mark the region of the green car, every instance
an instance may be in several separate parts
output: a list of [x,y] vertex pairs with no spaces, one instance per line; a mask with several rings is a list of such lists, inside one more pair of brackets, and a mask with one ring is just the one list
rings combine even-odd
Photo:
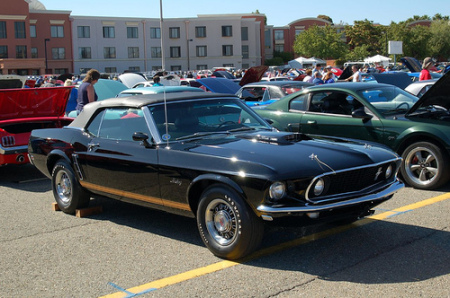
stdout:
[[402,176],[406,183],[416,188],[423,189],[435,189],[448,182],[450,177],[450,72],[445,75],[428,91],[420,99],[401,89],[392,85],[373,83],[340,83],[328,84],[310,87],[300,92],[289,95],[272,104],[255,110],[277,129],[308,134],[332,136],[363,140],[384,144],[402,156],[403,160],[401,171]]

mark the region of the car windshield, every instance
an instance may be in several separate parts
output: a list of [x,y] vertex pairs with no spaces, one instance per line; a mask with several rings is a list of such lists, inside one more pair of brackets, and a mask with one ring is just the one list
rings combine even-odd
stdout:
[[390,116],[398,114],[404,114],[418,101],[417,97],[397,87],[393,86],[376,86],[373,88],[358,90],[357,92],[361,97],[365,99],[380,113],[384,116]]
[[189,101],[172,103],[166,104],[167,109],[161,104],[149,107],[151,113],[162,140],[167,141],[172,141],[208,135],[221,135],[250,130],[258,130],[262,129],[269,130],[273,129],[252,110],[239,100],[231,99],[214,99],[216,100],[196,101]]

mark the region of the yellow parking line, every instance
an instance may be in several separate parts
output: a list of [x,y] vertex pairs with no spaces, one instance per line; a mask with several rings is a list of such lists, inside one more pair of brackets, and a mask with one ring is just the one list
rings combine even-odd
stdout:
[[327,230],[273,246],[258,251],[238,261],[223,261],[203,267],[195,269],[145,284],[128,289],[123,291],[110,294],[102,297],[125,297],[130,294],[137,294],[146,292],[152,289],[159,289],[171,285],[218,271],[248,262],[251,260],[275,253],[287,249],[328,237],[328,236],[339,233],[360,226],[373,222],[375,220],[382,220],[397,214],[410,211],[450,199],[450,192],[440,196],[428,199],[379,214],[373,215],[349,225],[339,226]]

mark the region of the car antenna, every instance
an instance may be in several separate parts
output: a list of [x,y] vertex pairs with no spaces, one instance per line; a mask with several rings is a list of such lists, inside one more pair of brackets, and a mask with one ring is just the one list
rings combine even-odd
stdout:
[[163,85],[163,93],[164,103],[165,121],[165,134],[163,137],[164,140],[165,138],[167,145],[167,149],[170,149],[169,142],[170,137],[168,129],[168,122],[167,111],[167,107],[166,94],[165,85]]

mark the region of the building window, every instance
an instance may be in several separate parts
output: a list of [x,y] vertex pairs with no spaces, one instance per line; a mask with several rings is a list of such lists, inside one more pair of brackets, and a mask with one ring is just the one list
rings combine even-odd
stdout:
[[62,26],[58,26],[54,25],[52,26],[51,27],[51,37],[54,38],[63,38],[64,36],[64,27]]
[[22,59],[27,58],[27,46],[19,45],[20,46],[16,46],[16,58],[18,59]]
[[303,29],[297,29],[296,28],[295,33],[296,36],[300,34],[305,30]]
[[282,30],[275,30],[274,32],[274,36],[275,40],[284,40],[284,31]]
[[59,48],[52,48],[52,59],[56,60],[60,60],[65,59],[65,48],[61,48],[63,47]]
[[128,58],[139,58],[139,47],[128,47]]
[[150,38],[153,39],[160,39],[161,37],[161,31],[159,27],[151,27],[150,30]]
[[127,38],[138,38],[138,28],[136,27],[127,27]]
[[161,58],[162,56],[161,51],[161,47],[151,47],[151,58]]
[[65,74],[69,73],[67,68],[56,68],[55,70],[54,68],[54,73],[57,74]]
[[181,56],[181,51],[180,47],[170,47],[170,57],[173,58],[180,58]]
[[30,25],[30,37],[32,38],[36,38],[37,36],[36,25]]
[[106,38],[115,38],[115,27],[111,26],[104,26],[103,29],[103,37]]
[[0,39],[5,39],[7,38],[6,23],[5,21],[0,21]]
[[274,47],[275,52],[284,52],[284,45],[275,45],[275,49]]
[[231,37],[232,35],[232,26],[222,26],[222,37]]
[[180,27],[170,27],[169,30],[169,37],[172,38],[180,38]]
[[202,38],[206,37],[206,26],[198,26],[200,27],[195,27],[195,36],[198,38]]
[[0,46],[0,58],[8,58],[8,47],[6,46]]
[[31,50],[31,58],[38,58],[38,49],[36,47],[32,47]]
[[18,39],[22,39],[26,38],[25,26],[25,22],[15,22],[15,38]]
[[182,70],[181,65],[175,65],[171,66],[171,71],[181,71]]
[[79,54],[79,58],[82,59],[91,59],[91,47],[79,47],[79,51],[78,49]]
[[115,67],[105,67],[105,73],[117,73],[117,68]]
[[223,45],[222,48],[222,55],[225,56],[232,56],[233,54],[233,45]]
[[248,27],[241,27],[241,40],[243,41],[247,41],[248,39]]
[[207,70],[208,68],[208,66],[206,65],[197,65],[196,68],[198,70]]
[[197,46],[196,49],[196,56],[199,57],[206,57],[207,55],[207,46]]
[[104,58],[107,59],[112,59],[116,58],[116,48],[114,47],[104,47]]
[[77,26],[77,30],[78,38],[90,38],[90,27],[88,26]]
[[157,71],[162,69],[162,66],[160,65],[155,65],[157,66],[152,66],[152,70]]
[[270,49],[271,47],[272,42],[271,39],[271,31],[269,30],[265,30],[264,35],[265,39],[264,44],[265,42],[265,47],[266,49]]
[[138,66],[130,66],[129,69],[129,71],[136,72],[140,72],[140,67]]
[[249,57],[249,46],[247,45],[243,45],[242,48],[242,58],[244,59],[248,59]]

